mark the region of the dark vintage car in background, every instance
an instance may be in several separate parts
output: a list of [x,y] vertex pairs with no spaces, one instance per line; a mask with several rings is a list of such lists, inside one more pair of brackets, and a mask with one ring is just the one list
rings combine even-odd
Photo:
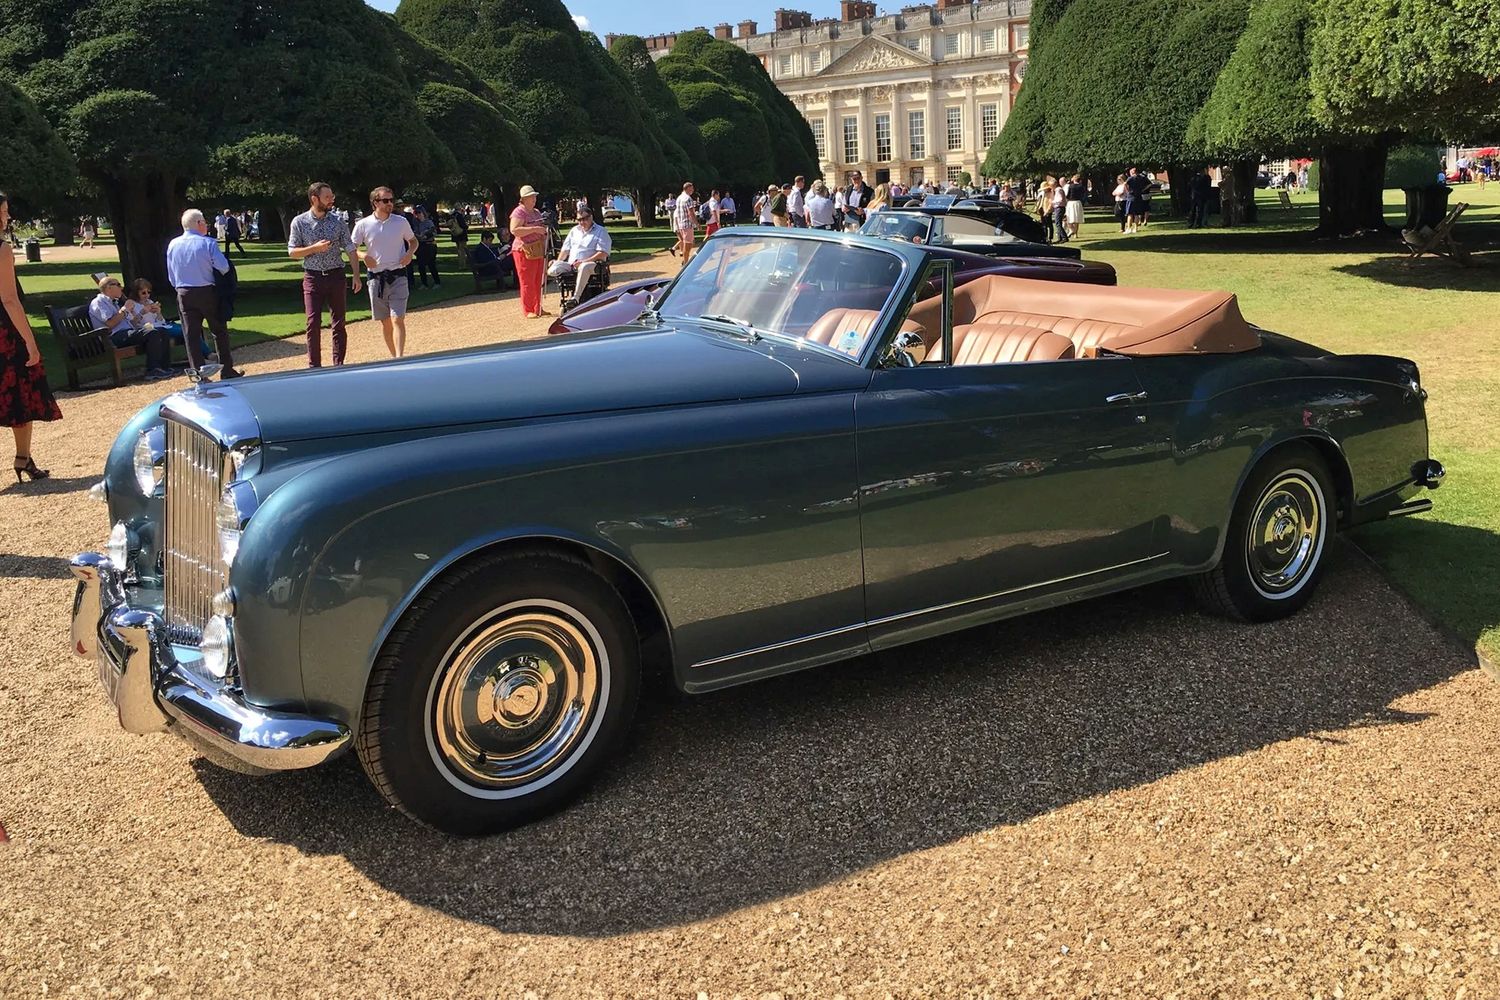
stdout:
[[895,240],[947,247],[995,257],[1046,257],[1074,260],[1082,258],[1078,248],[1047,243],[1045,229],[1037,219],[1014,210],[1007,204],[997,201],[974,199],[957,200],[952,196],[929,195],[922,199],[910,199],[892,208],[871,213],[860,230],[862,234]]
[[314,766],[352,748],[380,794],[411,817],[456,834],[499,830],[557,809],[622,752],[644,671],[662,669],[689,693],[753,681],[1152,581],[1186,577],[1210,611],[1260,622],[1293,613],[1314,593],[1335,530],[1428,507],[1442,467],[1428,458],[1423,389],[1414,363],[1392,357],[1336,355],[1246,324],[1233,296],[981,274],[959,283],[960,261],[928,247],[853,236],[753,227],[718,233],[645,311],[614,328],[373,364],[201,384],[143,408],[113,442],[99,493],[108,503],[109,545],[73,558],[72,648],[96,667],[122,727],[136,734],[172,730],[228,766],[262,772]]

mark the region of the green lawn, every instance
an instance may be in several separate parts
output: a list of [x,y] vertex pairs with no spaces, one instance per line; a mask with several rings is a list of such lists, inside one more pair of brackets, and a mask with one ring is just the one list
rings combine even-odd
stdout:
[[[231,253],[240,279],[235,318],[230,325],[234,345],[300,334],[304,327],[301,293],[301,265],[287,256],[284,244],[244,242],[247,254]],[[45,306],[67,307],[85,303],[98,292],[89,274],[100,270],[119,274],[118,259],[112,241],[106,241],[95,256],[65,263],[26,263],[18,257],[17,274],[25,290],[27,310],[49,370],[58,374],[51,380],[62,386],[64,369],[60,348],[49,330],[44,311]],[[419,285],[412,291],[411,306],[416,309],[474,293],[471,273],[459,269],[455,248],[445,237],[440,240],[438,265],[444,286],[424,291]],[[666,226],[641,230],[617,223],[609,228],[615,245],[612,263],[630,262],[662,249],[675,238]],[[370,318],[367,296],[349,296],[349,321]],[[175,301],[156,294],[170,315],[175,315]],[[477,231],[470,244],[478,244]]]
[[[1080,245],[1086,257],[1113,264],[1122,284],[1188,288],[1221,288],[1237,292],[1246,317],[1258,325],[1340,352],[1394,354],[1418,361],[1429,394],[1430,453],[1446,464],[1449,475],[1429,514],[1363,528],[1353,536],[1424,607],[1494,659],[1500,659],[1500,359],[1500,184],[1481,191],[1473,184],[1457,187],[1450,201],[1471,204],[1456,233],[1476,253],[1472,268],[1431,257],[1411,261],[1393,242],[1311,241],[1304,235],[1316,222],[1316,195],[1294,196],[1292,211],[1282,209],[1272,192],[1260,192],[1261,225],[1246,228],[1193,230],[1167,219],[1134,236],[1121,236],[1112,219],[1089,217]],[[1401,191],[1387,191],[1388,220],[1397,225],[1406,218]]]

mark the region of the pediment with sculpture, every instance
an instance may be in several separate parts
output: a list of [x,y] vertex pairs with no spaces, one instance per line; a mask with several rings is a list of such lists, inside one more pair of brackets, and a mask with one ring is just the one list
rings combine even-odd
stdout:
[[930,58],[876,35],[869,35],[847,52],[831,63],[817,75],[821,77],[848,75],[897,69],[929,68],[935,64]]

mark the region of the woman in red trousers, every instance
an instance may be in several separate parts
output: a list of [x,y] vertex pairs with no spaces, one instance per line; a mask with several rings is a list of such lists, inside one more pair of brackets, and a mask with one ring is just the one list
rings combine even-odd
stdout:
[[542,288],[545,277],[545,255],[547,230],[543,216],[536,208],[538,193],[531,185],[524,185],[520,191],[520,202],[510,215],[510,228],[513,239],[512,254],[518,281],[520,297],[525,318],[533,318],[549,315],[542,307]]

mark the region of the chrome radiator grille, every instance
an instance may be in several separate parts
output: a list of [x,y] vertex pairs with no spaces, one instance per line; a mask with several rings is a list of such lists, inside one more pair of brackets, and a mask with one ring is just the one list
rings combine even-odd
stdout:
[[211,613],[211,598],[227,586],[229,572],[221,557],[215,513],[223,486],[224,451],[218,442],[191,426],[170,419],[166,421],[165,506],[163,553],[164,612],[172,641],[197,645]]

